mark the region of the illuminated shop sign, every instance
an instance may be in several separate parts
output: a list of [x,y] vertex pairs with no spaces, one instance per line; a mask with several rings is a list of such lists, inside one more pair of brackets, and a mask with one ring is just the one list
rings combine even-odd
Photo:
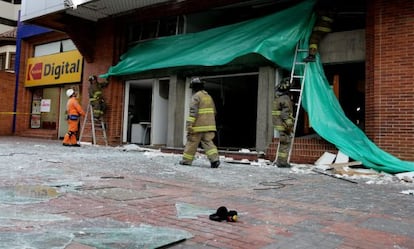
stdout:
[[82,70],[83,66],[83,58],[79,52],[75,50],[76,51],[65,52],[51,55],[28,58],[27,62],[26,75],[25,86],[28,87],[32,86],[49,85],[68,83],[79,82],[81,81]]

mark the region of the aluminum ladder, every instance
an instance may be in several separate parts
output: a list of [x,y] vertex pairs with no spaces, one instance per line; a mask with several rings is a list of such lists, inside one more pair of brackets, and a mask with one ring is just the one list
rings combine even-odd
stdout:
[[79,138],[79,142],[81,142],[83,137],[84,137],[84,130],[86,126],[88,123],[88,119],[90,119],[89,123],[91,126],[92,140],[92,144],[95,145],[97,144],[97,136],[96,131],[98,128],[101,132],[102,137],[106,146],[108,146],[108,142],[106,132],[106,128],[102,116],[100,120],[96,120],[100,126],[101,127],[96,127],[97,123],[95,123],[95,119],[93,113],[93,108],[91,104],[89,104],[87,110],[83,123],[80,134]]
[[[290,89],[290,94],[291,100],[293,97],[293,104],[295,113],[295,117],[293,130],[291,134],[291,144],[289,150],[287,162],[290,163],[291,156],[293,147],[296,130],[299,117],[303,91],[305,80],[306,72],[308,63],[303,62],[303,56],[297,56],[303,53],[308,53],[309,50],[300,48],[299,42],[298,42],[295,49],[295,53],[294,57],[291,71],[290,76],[290,85],[292,86]],[[280,145],[280,141],[279,139],[278,147],[276,152],[276,156],[273,164],[275,164],[277,160],[279,152]],[[299,87],[295,88],[293,87],[298,80],[299,82]]]

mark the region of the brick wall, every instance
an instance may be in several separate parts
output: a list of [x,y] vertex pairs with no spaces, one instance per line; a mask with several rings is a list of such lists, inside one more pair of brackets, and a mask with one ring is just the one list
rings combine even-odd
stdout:
[[[88,92],[89,83],[87,82],[89,75],[96,75],[98,76],[107,72],[110,66],[115,65],[119,60],[120,55],[124,53],[125,46],[123,40],[123,35],[118,33],[120,30],[113,31],[113,22],[102,22],[98,27],[94,59],[93,63],[85,63],[84,70],[84,77],[83,92]],[[104,99],[106,99],[107,109],[104,117],[108,139],[108,143],[115,146],[122,143],[124,98],[125,84],[120,78],[108,78],[109,83],[103,91]],[[83,95],[82,103],[86,110],[88,103],[88,97]],[[103,81],[104,79],[97,78],[99,81]]]
[[0,97],[1,101],[0,110],[0,135],[12,135],[12,130],[13,114],[12,114],[14,106],[15,84],[15,74],[3,71],[0,71]]
[[[310,138],[306,137],[302,138],[300,137],[294,139],[294,142],[290,162],[294,163],[307,164],[314,164],[315,161],[322,156],[324,152],[330,152],[336,154],[338,151],[335,146],[324,140],[318,137],[314,137]],[[278,138],[274,138],[272,142],[267,149],[265,154],[265,158],[271,161],[275,160],[278,144]]]
[[367,51],[366,58],[366,133],[380,148],[402,159],[414,161],[414,6],[412,0],[400,0],[396,1],[380,0],[368,0],[368,7],[366,37],[366,47]]

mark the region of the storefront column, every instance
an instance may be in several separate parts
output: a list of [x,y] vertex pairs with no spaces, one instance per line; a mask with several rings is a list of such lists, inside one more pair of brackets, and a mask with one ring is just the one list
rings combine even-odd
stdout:
[[271,67],[262,67],[259,69],[258,88],[257,118],[256,133],[256,151],[259,152],[264,151],[271,142],[273,135],[273,128],[271,114],[272,103],[274,95],[275,75],[275,69]]
[[185,97],[185,78],[180,78],[175,75],[170,77],[169,94],[168,122],[167,135],[167,147],[183,147],[183,134],[184,126],[183,128]]

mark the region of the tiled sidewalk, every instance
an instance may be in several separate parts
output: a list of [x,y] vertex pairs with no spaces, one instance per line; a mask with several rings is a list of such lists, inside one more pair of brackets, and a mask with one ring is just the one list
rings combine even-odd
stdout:
[[[204,165],[202,159],[190,167],[175,164],[179,156],[157,154],[150,156],[142,152],[125,152],[112,148],[100,148],[84,146],[80,148],[61,148],[58,142],[39,140],[25,140],[21,138],[0,138],[0,170],[3,186],[17,184],[55,186],[62,195],[47,201],[13,206],[17,211],[63,216],[71,221],[51,220],[35,222],[31,220],[9,220],[4,216],[7,225],[0,226],[0,233],[12,232],[29,233],[36,230],[69,229],[76,222],[96,220],[106,223],[117,222],[128,227],[144,224],[156,227],[166,227],[189,232],[193,236],[168,247],[172,248],[275,249],[307,248],[324,249],[345,249],[358,248],[367,249],[414,248],[414,196],[399,193],[405,189],[414,189],[413,185],[399,183],[379,184],[367,184],[361,178],[356,184],[314,173],[296,173],[287,169],[222,163],[219,169],[212,169]],[[177,203],[192,205],[204,210],[216,210],[220,205],[238,211],[239,218],[237,222],[218,222],[209,220],[207,213],[197,214],[197,210],[192,218],[178,216]],[[87,249],[95,248],[74,240],[65,247],[71,249]]]

